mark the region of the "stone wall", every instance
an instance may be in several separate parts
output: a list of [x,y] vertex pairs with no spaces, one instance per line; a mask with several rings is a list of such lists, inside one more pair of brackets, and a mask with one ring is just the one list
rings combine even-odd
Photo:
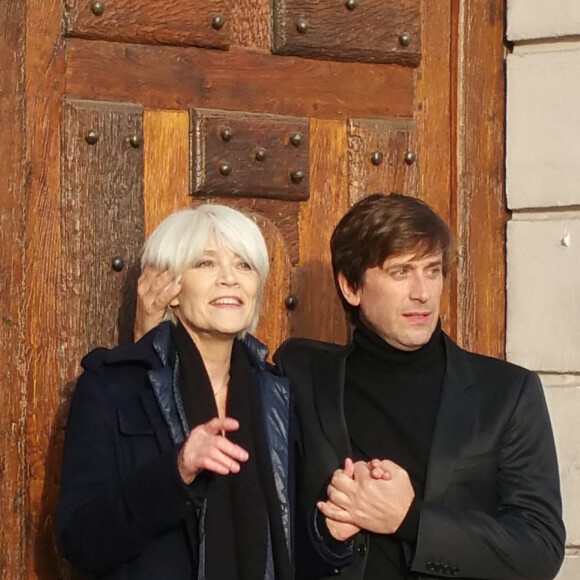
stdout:
[[575,0],[508,0],[507,34],[514,50],[507,56],[507,130],[506,173],[508,206],[512,213],[507,232],[507,359],[540,372],[545,388],[558,447],[567,531],[567,557],[557,580],[578,580],[580,576],[580,207],[580,2]]

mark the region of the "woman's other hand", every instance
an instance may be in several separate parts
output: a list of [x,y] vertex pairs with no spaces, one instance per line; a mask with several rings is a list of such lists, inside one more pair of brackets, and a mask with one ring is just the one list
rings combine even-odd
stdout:
[[215,418],[204,424],[199,425],[191,431],[178,456],[178,467],[180,475],[186,484],[190,484],[201,471],[206,470],[223,475],[240,472],[240,462],[248,461],[249,455],[242,447],[231,442],[224,436],[224,432],[236,431],[239,427],[238,421],[232,418]]
[[163,321],[166,309],[172,300],[179,294],[182,286],[178,283],[172,284],[174,277],[168,270],[161,271],[150,265],[146,265],[137,282],[137,299],[134,328],[134,340],[137,341],[149,331]]

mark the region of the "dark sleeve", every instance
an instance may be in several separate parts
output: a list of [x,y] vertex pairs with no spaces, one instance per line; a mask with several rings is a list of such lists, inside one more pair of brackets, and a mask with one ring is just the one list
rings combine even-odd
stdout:
[[354,556],[354,540],[343,542],[338,541],[333,538],[326,527],[325,521],[316,507],[316,501],[309,502],[300,501],[301,479],[307,476],[302,468],[303,463],[301,459],[304,453],[303,434],[300,428],[300,422],[305,419],[299,416],[294,398],[296,393],[293,382],[295,378],[291,365],[288,361],[292,358],[285,355],[295,342],[291,339],[284,342],[273,357],[279,372],[290,379],[293,405],[295,415],[294,448],[295,489],[294,508],[294,544],[296,577],[302,580],[309,580],[339,574],[341,568],[352,563]]
[[181,479],[177,466],[178,447],[172,448],[128,473],[120,473],[116,440],[118,426],[117,409],[107,397],[107,390],[94,372],[86,371],[79,380],[73,398],[66,429],[60,499],[57,526],[57,541],[62,554],[77,567],[98,574],[113,570],[140,553],[149,541],[178,522],[202,503],[203,484],[188,486]]
[[492,515],[480,511],[436,505],[425,502],[421,504],[418,535],[412,565],[412,571],[448,578],[450,573],[460,577],[491,580],[549,580],[556,576],[564,557],[565,531],[561,516],[561,502],[557,461],[552,431],[541,383],[537,374],[527,373],[523,380],[520,395],[504,434],[497,474],[498,506],[496,514]]

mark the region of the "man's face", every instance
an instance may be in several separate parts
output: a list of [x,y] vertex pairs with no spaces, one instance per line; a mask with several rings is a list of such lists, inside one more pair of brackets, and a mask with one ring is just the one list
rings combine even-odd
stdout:
[[366,270],[359,288],[353,289],[343,276],[339,273],[339,284],[347,301],[353,306],[359,306],[360,321],[394,347],[404,351],[414,351],[426,344],[432,336],[439,318],[440,302],[443,287],[442,252],[437,252],[419,258],[415,253],[404,253],[391,256],[381,265]]

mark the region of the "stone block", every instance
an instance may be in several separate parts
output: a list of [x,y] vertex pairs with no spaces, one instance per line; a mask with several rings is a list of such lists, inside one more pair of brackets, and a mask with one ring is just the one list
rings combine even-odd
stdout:
[[506,352],[508,360],[537,371],[563,373],[575,373],[580,371],[580,217],[565,219],[555,214],[552,219],[531,221],[513,220],[507,224],[507,323]]
[[[551,382],[542,378],[545,388],[546,397],[552,422],[559,460],[564,516],[567,532],[567,546],[580,546],[580,482],[580,431],[578,427],[578,416],[580,412],[580,376],[574,377],[556,377]],[[575,576],[569,576],[575,580],[580,577],[580,573]],[[574,569],[580,572],[577,561]],[[561,384],[549,385],[549,382]]]
[[543,38],[555,38],[580,34],[580,2],[576,0],[533,0],[533,3],[528,0],[507,0],[507,35],[509,40],[515,42],[523,40]]
[[580,140],[578,136],[580,129],[580,108],[577,103],[580,90],[580,42],[572,48],[539,52],[534,51],[511,54],[508,58],[507,73],[507,115],[506,178],[508,205],[511,209],[559,207],[580,204]]

